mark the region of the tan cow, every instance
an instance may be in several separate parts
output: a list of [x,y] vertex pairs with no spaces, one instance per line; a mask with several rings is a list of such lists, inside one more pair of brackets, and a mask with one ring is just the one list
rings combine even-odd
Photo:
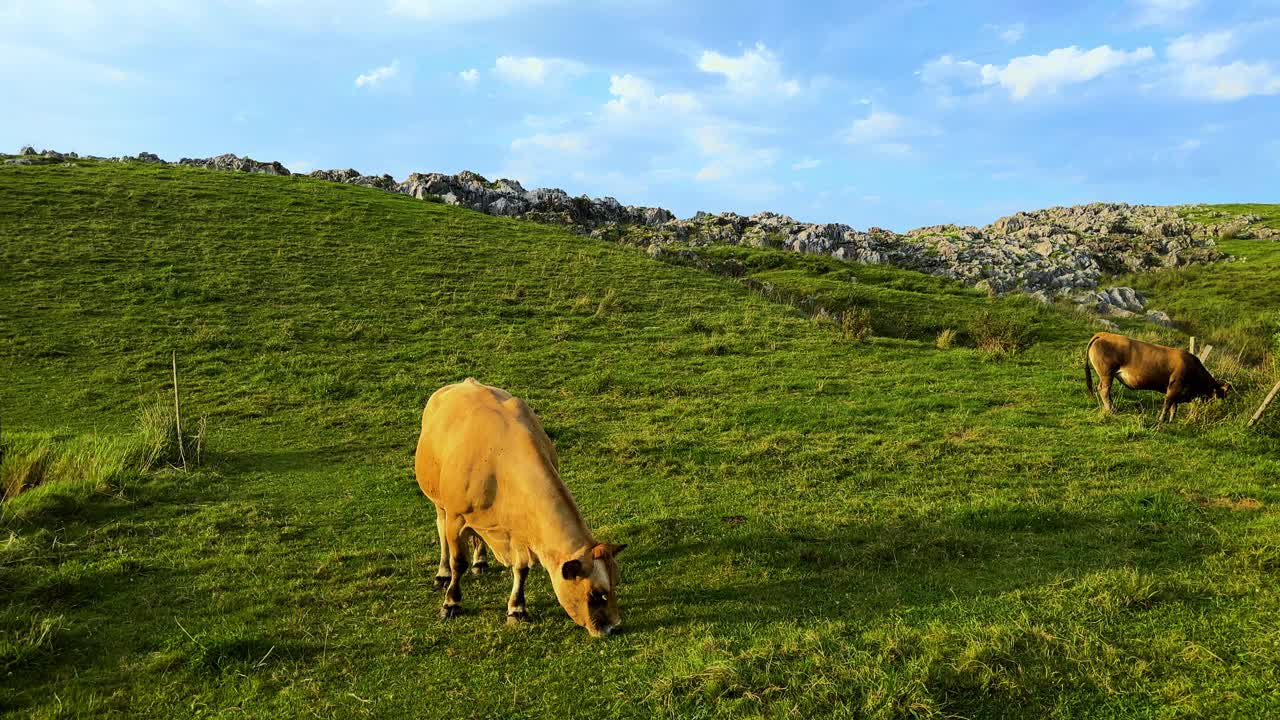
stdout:
[[441,616],[448,619],[460,613],[462,597],[460,581],[467,568],[467,544],[482,539],[497,560],[513,568],[514,584],[506,610],[509,624],[527,619],[524,588],[530,566],[539,563],[546,567],[559,602],[573,620],[595,636],[616,634],[622,626],[615,597],[619,578],[615,557],[625,546],[597,542],[582,517],[573,498],[560,479],[556,450],[529,406],[509,393],[470,379],[435,391],[425,407],[415,461],[417,481],[422,491],[435,504],[442,559],[436,581],[447,586]]
[[1198,357],[1184,350],[1146,343],[1117,334],[1103,332],[1093,335],[1086,349],[1085,370],[1086,389],[1091,396],[1094,391],[1090,368],[1097,370],[1099,377],[1099,394],[1102,404],[1109,413],[1115,410],[1110,396],[1113,377],[1130,389],[1159,391],[1165,393],[1165,401],[1160,416],[1160,421],[1173,420],[1178,404],[1201,398],[1215,397],[1226,398],[1230,386],[1217,380],[1206,370]]

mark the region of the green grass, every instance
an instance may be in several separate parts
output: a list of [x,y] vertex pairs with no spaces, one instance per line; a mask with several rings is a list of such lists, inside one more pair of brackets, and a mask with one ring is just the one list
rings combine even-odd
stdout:
[[[0,167],[0,409],[4,434],[125,435],[136,426],[138,400],[168,390],[169,351],[177,350],[187,413],[209,418],[211,469],[190,475],[164,470],[44,516],[5,518],[0,555],[0,712],[23,717],[1090,717],[1273,716],[1280,711],[1280,454],[1280,420],[1244,430],[1257,387],[1161,427],[1155,394],[1122,394],[1119,415],[1103,418],[1082,391],[1081,351],[1092,329],[1079,319],[1015,299],[992,301],[950,283],[902,271],[761,258],[754,273],[870,309],[875,336],[861,341],[729,279],[651,261],[635,250],[378,191],[311,180],[81,161],[80,167]],[[501,622],[510,578],[499,572],[467,582],[464,617],[443,625],[431,581],[438,555],[432,511],[411,478],[420,408],[434,388],[472,375],[520,394],[538,411],[560,451],[565,479],[600,538],[626,544],[620,602],[629,632],[611,641],[593,641],[558,609],[541,570],[530,582],[531,625],[511,630]],[[1033,327],[1036,343],[995,363],[964,343],[940,351],[935,336],[991,310]]]
[[1130,285],[1148,296],[1148,306],[1168,312],[1181,323],[1186,332],[1216,344],[1222,349],[1258,363],[1266,353],[1280,354],[1280,258],[1280,242],[1269,240],[1234,240],[1219,241],[1219,246],[1231,260],[1211,265],[1126,276],[1115,282]]
[[1192,221],[1210,224],[1222,222],[1241,215],[1257,215],[1263,218],[1261,224],[1266,227],[1280,229],[1280,205],[1274,204],[1221,204],[1190,207],[1182,211],[1183,216]]

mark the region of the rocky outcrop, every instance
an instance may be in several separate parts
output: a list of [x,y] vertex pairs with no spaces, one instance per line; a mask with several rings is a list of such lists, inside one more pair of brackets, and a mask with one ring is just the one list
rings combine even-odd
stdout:
[[[983,227],[944,225],[924,227],[901,234],[873,227],[864,231],[842,224],[811,224],[768,211],[751,215],[700,213],[682,220],[663,208],[624,205],[612,197],[572,196],[558,188],[525,189],[519,182],[502,178],[492,182],[477,173],[413,173],[400,183],[389,175],[365,175],[354,169],[313,171],[308,178],[364,186],[464,207],[492,215],[558,224],[600,238],[650,248],[651,254],[717,244],[746,245],[825,255],[852,262],[892,265],[950,278],[997,295],[1022,290],[1047,303],[1063,296],[1106,316],[1136,317],[1145,312],[1142,299],[1126,287],[1095,293],[1103,276],[1221,260],[1214,238],[1276,235],[1256,216],[1226,217],[1217,225],[1193,222],[1183,217],[1184,208],[1102,203],[1016,213]],[[203,159],[184,158],[176,164],[218,170],[291,175],[282,164],[228,154]],[[152,153],[117,160],[150,163],[165,162]],[[32,159],[29,146],[17,161]]]
[[631,224],[643,226],[653,226],[674,220],[674,215],[664,209],[623,205],[612,197],[593,199],[584,195],[575,197],[558,188],[526,190],[518,181],[503,179],[491,182],[476,173],[465,171],[456,175],[414,173],[398,186],[398,191],[420,199],[437,199],[452,205],[459,205],[492,215],[522,218],[580,228],[585,231],[607,224]]
[[[183,158],[178,161],[178,165],[201,167],[214,170],[232,171],[287,176],[292,173],[279,162],[260,162],[248,157],[240,157],[229,153],[214,157],[201,159]],[[149,153],[139,153],[138,160],[145,162],[163,162],[157,157]]]
[[1196,235],[1194,225],[1183,219],[1174,208],[1106,203],[1095,203],[1087,205],[1022,212],[1000,219],[983,228],[947,226],[917,229],[906,234],[922,244],[927,254],[935,253],[946,260],[946,267],[938,273],[1000,293],[1016,290],[1062,295],[1082,289],[1095,289],[1103,274],[1117,274],[1216,261],[1223,258],[1211,238]]
[[19,157],[7,159],[3,163],[7,165],[35,165],[61,163],[67,160],[78,159],[78,155],[73,152],[64,154],[54,150],[47,149],[38,152],[32,146],[23,146],[19,152]]
[[1055,208],[1005,217],[983,228],[946,225],[925,227],[899,234],[877,228],[860,231],[843,224],[807,224],[775,213],[760,213],[746,217],[731,213],[712,215],[701,213],[688,220],[671,220],[646,229],[607,227],[594,230],[594,236],[642,245],[692,245],[731,244],[773,248],[827,255],[854,262],[893,265],[951,278],[996,294],[1019,290],[1038,295],[1046,301],[1096,288],[1104,274],[1147,270],[1222,259],[1211,239],[1193,236],[1192,226],[1166,207],[1095,204],[1070,208]]
[[344,170],[319,170],[308,173],[308,177],[334,182],[370,187],[386,191],[398,191],[398,184],[392,176],[386,174],[379,176],[367,176],[354,169]]
[[1170,328],[1174,323],[1167,313],[1146,308],[1146,297],[1132,288],[1121,286],[1102,291],[1081,293],[1073,297],[1073,301],[1082,309],[1103,317],[1129,319],[1141,319]]

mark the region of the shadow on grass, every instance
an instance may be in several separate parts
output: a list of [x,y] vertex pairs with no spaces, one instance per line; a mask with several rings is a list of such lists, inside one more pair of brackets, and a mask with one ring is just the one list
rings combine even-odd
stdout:
[[[748,623],[867,617],[906,608],[922,609],[945,604],[977,602],[1009,592],[1038,588],[1069,578],[1123,567],[1151,571],[1194,565],[1218,548],[1212,528],[1195,521],[1201,512],[1192,501],[1173,494],[1141,493],[1121,501],[1112,514],[1068,512],[1018,507],[974,509],[933,521],[917,520],[772,533],[755,530],[740,516],[726,517],[721,538],[666,544],[639,526],[616,533],[639,546],[629,560],[641,575],[660,575],[663,567],[680,567],[679,576],[701,575],[703,582],[651,582],[643,591],[628,593],[630,629],[640,632],[699,622]],[[710,534],[689,524],[684,532],[698,537]],[[650,612],[667,606],[680,608],[678,612]]]

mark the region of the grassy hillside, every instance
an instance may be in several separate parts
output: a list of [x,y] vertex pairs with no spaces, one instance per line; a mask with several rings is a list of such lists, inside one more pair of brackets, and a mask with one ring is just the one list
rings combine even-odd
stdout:
[[[1157,395],[1127,393],[1117,417],[1101,417],[1083,391],[1080,351],[1092,330],[1080,319],[887,268],[847,270],[824,262],[750,259],[780,286],[810,286],[870,309],[879,336],[863,343],[727,279],[649,260],[637,251],[401,196],[320,181],[85,162],[79,167],[0,167],[0,417],[4,438],[46,433],[53,441],[130,436],[143,406],[168,391],[169,351],[177,350],[188,415],[208,417],[208,466],[189,474],[168,470],[110,475],[88,499],[47,486],[6,501],[0,545],[0,712],[26,717],[1047,717],[1273,716],[1280,711],[1280,421],[1246,432],[1241,421],[1261,392],[1247,374],[1228,403],[1189,408],[1173,425],[1156,425]],[[432,511],[412,481],[412,451],[421,407],[433,389],[471,375],[526,397],[558,443],[565,478],[600,538],[622,543],[624,636],[595,642],[559,611],[542,570],[530,577],[531,625],[511,630],[502,623],[509,578],[501,569],[464,585],[466,616],[443,625],[431,581],[438,555]],[[1037,342],[1022,353],[993,360],[973,347],[935,348],[938,323],[962,330],[988,312],[1035,329]]]
[[1262,224],[1267,227],[1280,229],[1280,205],[1272,204],[1230,204],[1191,206],[1185,209],[1183,213],[1186,218],[1193,221],[1209,224],[1218,223],[1244,215],[1256,215],[1262,217]]
[[1166,311],[1183,323],[1186,329],[1256,361],[1268,353],[1280,353],[1280,258],[1280,241],[1234,240],[1220,241],[1219,246],[1229,256],[1230,261],[1207,266],[1127,276],[1116,282],[1131,285],[1149,296],[1152,306]]

